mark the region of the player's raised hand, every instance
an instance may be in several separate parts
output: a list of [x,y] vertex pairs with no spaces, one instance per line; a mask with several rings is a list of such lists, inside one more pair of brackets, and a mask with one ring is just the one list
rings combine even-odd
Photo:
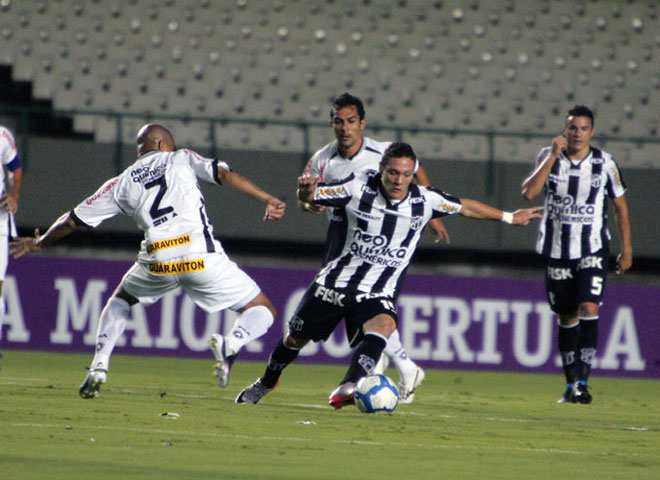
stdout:
[[517,225],[525,226],[529,224],[533,219],[538,218],[542,218],[542,212],[544,208],[543,206],[539,206],[535,207],[516,210],[513,214],[513,220],[512,224]]
[[311,203],[311,199],[313,198],[313,194],[318,184],[318,178],[313,176],[304,175],[298,178],[298,196],[300,200],[307,203]]
[[265,214],[263,218],[263,221],[271,220],[276,221],[280,219],[284,216],[286,207],[286,203],[282,201],[275,197],[271,197],[266,203],[266,207]]
[[552,141],[552,153],[556,158],[560,155],[562,151],[566,150],[568,146],[567,138],[563,133],[561,135],[554,137]]
[[35,229],[34,237],[17,237],[12,241],[10,243],[10,254],[14,256],[14,258],[19,258],[28,253],[33,251],[37,251],[41,249],[38,242],[40,235],[39,229]]

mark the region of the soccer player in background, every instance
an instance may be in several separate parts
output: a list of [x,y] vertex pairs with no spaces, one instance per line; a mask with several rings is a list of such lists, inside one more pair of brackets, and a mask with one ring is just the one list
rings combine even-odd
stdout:
[[0,186],[1,190],[0,201],[0,329],[5,313],[5,304],[2,289],[8,265],[9,247],[9,239],[17,236],[14,215],[17,211],[23,175],[23,170],[14,138],[8,129],[0,125]]
[[181,286],[196,304],[209,313],[230,308],[240,313],[230,333],[225,337],[218,336],[216,349],[222,356],[222,364],[215,371],[221,386],[227,385],[231,364],[242,347],[265,333],[274,321],[275,309],[253,280],[228,258],[221,245],[213,236],[213,229],[208,220],[204,200],[197,180],[226,185],[266,205],[264,220],[279,220],[285,214],[285,203],[264,191],[245,178],[231,171],[226,163],[201,157],[191,150],[176,149],[172,134],[164,126],[149,124],[142,127],[137,136],[137,161],[118,176],[108,180],[92,195],[54,222],[43,236],[37,230],[34,237],[19,238],[12,242],[11,251],[16,257],[48,246],[81,226],[96,227],[105,220],[122,213],[132,217],[145,236],[136,262],[125,275],[102,311],[97,330],[96,351],[87,375],[78,391],[82,398],[98,397],[100,387],[106,380],[112,350],[124,330],[131,306],[139,302],[145,305],[153,304],[166,293]]
[[632,266],[631,228],[627,203],[625,196],[626,188],[617,165],[609,153],[590,146],[590,141],[594,133],[594,114],[586,106],[576,106],[567,113],[562,134],[552,139],[552,145],[541,150],[537,158],[536,168],[522,183],[522,195],[530,201],[545,190],[545,209],[535,250],[543,257],[546,267],[545,282],[548,299],[552,309],[558,316],[558,346],[566,379],[566,389],[559,402],[590,404],[592,397],[587,386],[592,363],[597,347],[599,309],[603,296],[608,268],[610,234],[607,227],[607,197],[612,199],[621,249],[616,261],[615,274],[622,274]]
[[254,404],[275,387],[284,368],[296,359],[300,350],[310,341],[326,340],[341,320],[345,320],[350,346],[355,348],[347,374],[329,397],[329,402],[336,410],[354,402],[355,385],[360,378],[372,373],[390,336],[396,329],[397,316],[396,303],[408,266],[424,228],[431,219],[453,214],[479,219],[487,219],[527,226],[532,219],[541,217],[541,207],[504,212],[474,200],[460,199],[430,187],[420,186],[412,183],[417,164],[416,156],[411,146],[405,143],[393,143],[384,152],[377,172],[367,171],[356,173],[341,181],[328,184],[318,182],[318,176],[301,176],[298,182],[298,198],[305,203],[343,209],[347,228],[339,254],[322,268],[308,289],[289,322],[287,331],[273,350],[263,376],[239,393],[235,403]]
[[[366,126],[365,111],[362,101],[358,97],[345,93],[332,100],[330,115],[331,123],[336,140],[323,147],[312,156],[303,172],[303,176],[316,176],[320,182],[328,183],[343,179],[353,173],[357,174],[366,170],[377,170],[383,153],[391,142],[379,142],[364,136],[363,132]],[[400,396],[400,403],[412,403],[415,390],[424,379],[424,371],[409,358],[402,345],[398,330],[395,330],[388,340],[387,345],[375,371],[383,373],[390,360],[398,370],[400,377],[398,388]],[[329,223],[323,265],[335,258],[341,250],[346,232],[346,219],[342,208],[327,208]],[[437,237],[436,242],[443,239],[449,244],[449,236],[440,218],[431,219],[429,226]],[[325,206],[298,201],[299,205],[304,211],[319,214],[325,210]],[[425,169],[418,165],[414,178],[419,185],[428,186],[429,182]]]

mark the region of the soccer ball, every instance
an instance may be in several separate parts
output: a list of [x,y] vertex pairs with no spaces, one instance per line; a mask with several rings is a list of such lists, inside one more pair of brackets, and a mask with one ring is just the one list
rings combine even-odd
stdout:
[[391,379],[384,375],[379,374],[377,375],[371,375],[361,378],[356,385],[355,396],[355,401],[359,410],[364,413],[373,413],[382,412],[389,413],[393,412],[398,404],[399,398],[397,387]]

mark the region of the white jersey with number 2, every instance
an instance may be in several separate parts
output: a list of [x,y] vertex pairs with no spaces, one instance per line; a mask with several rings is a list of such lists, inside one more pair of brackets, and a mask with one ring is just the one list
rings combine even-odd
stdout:
[[144,263],[159,262],[181,256],[216,252],[223,253],[221,245],[213,236],[213,229],[208,219],[202,194],[197,179],[218,184],[217,167],[230,171],[226,163],[202,157],[192,150],[182,149],[174,152],[152,151],[140,156],[135,163],[119,175],[107,181],[92,195],[78,205],[73,212],[75,222],[95,228],[104,221],[118,214],[124,214],[133,218],[145,235],[137,260]]

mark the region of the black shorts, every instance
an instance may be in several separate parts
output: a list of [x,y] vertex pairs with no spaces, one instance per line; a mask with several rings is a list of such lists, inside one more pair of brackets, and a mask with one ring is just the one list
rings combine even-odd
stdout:
[[570,314],[577,312],[579,304],[587,302],[601,304],[605,287],[608,268],[608,249],[602,249],[596,253],[574,260],[567,260],[547,259],[545,281],[548,300],[553,311],[558,314]]
[[313,282],[305,294],[295,313],[288,323],[289,333],[294,337],[300,339],[309,339],[315,341],[326,340],[335,329],[341,320],[345,319],[347,338],[351,347],[355,347],[363,338],[362,326],[367,321],[380,314],[386,314],[392,317],[396,322],[398,318],[396,311],[395,302],[391,297],[379,294],[369,294],[341,289],[330,289]]

